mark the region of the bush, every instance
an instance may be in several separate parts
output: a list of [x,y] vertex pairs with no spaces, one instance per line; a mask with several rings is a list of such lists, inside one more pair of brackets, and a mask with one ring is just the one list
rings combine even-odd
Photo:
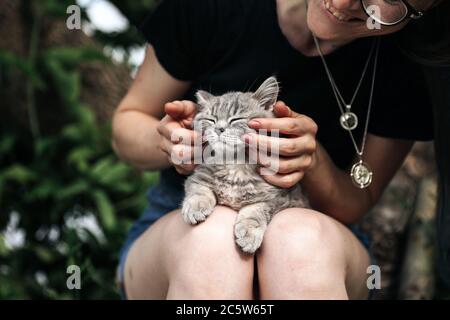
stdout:
[[[7,230],[0,234],[0,299],[93,299],[118,298],[117,288],[114,282],[119,250],[131,225],[146,205],[145,191],[158,178],[156,173],[141,173],[124,164],[115,156],[111,147],[110,123],[99,124],[91,108],[80,100],[81,84],[79,66],[85,62],[111,63],[102,53],[93,49],[74,47],[55,47],[32,53],[28,59],[20,58],[8,51],[0,51],[0,94],[8,87],[11,73],[20,72],[27,80],[27,104],[30,117],[30,130],[25,131],[14,117],[0,117],[0,230]],[[57,103],[61,122],[43,133],[35,129],[40,127],[32,113],[46,112],[46,107],[38,97],[49,93],[53,95],[52,103]],[[71,265],[78,265],[81,269],[81,290],[69,291],[66,285],[67,269]],[[44,2],[51,10],[42,14],[64,13],[62,3],[48,0]],[[8,238],[12,235],[23,235],[23,241],[12,246]],[[15,108],[11,103],[7,108]],[[143,1],[148,6],[150,1]]]

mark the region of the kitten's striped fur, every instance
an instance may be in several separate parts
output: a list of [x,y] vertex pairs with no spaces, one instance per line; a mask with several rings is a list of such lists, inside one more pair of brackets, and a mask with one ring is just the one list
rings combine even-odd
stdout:
[[[186,195],[182,207],[182,214],[186,223],[195,224],[204,221],[213,210],[216,205],[224,205],[238,211],[234,233],[236,238],[236,242],[244,252],[253,253],[260,247],[267,226],[274,214],[286,208],[299,207],[308,207],[308,203],[299,185],[286,189],[279,188],[268,183],[256,172],[257,164],[215,163],[217,164],[200,164],[186,181],[185,186]],[[247,125],[248,119],[274,117],[273,108],[278,96],[279,88],[277,80],[273,76],[265,81],[255,93],[233,92],[217,97],[203,91],[197,92],[198,112],[194,119],[194,128],[202,133],[209,147],[216,152],[229,151],[234,154],[245,150],[246,146],[240,138],[246,133],[256,133]]]

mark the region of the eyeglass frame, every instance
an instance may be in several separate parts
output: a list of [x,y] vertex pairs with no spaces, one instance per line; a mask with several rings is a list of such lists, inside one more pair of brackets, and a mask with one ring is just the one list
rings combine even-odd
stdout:
[[368,11],[365,6],[364,3],[365,0],[360,0],[363,10],[369,18],[371,18],[382,25],[387,26],[394,26],[399,24],[409,18],[416,20],[422,18],[424,14],[423,12],[416,9],[406,0],[400,0],[405,6],[407,10],[407,11],[404,17],[398,21],[394,23],[389,23],[383,22],[379,19],[374,18]]

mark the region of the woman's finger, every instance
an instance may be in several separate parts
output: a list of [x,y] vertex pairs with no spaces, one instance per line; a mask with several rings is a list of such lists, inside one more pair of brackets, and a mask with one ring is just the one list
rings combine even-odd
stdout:
[[276,154],[289,157],[297,156],[306,153],[313,153],[316,148],[316,141],[313,137],[309,135],[295,138],[285,138],[271,137],[262,135],[252,134],[247,134],[243,136],[245,143],[249,145],[251,151],[257,150],[261,152],[271,152],[272,154]]
[[180,144],[176,144],[172,146],[172,149],[170,155],[172,159],[172,163],[176,165],[192,164],[194,159],[194,147],[186,145]]
[[[279,187],[285,189],[291,188],[301,181],[304,176],[304,172],[296,172],[289,174],[264,174],[262,171],[261,175],[265,181],[271,184]],[[262,170],[264,169],[259,169]]]
[[288,174],[293,173],[299,171],[305,171],[309,169],[312,163],[312,156],[306,154],[301,156],[288,158],[286,157],[279,157],[274,159],[266,156],[262,156],[258,158],[258,163],[262,166],[269,169],[281,174]]
[[291,118],[287,117],[283,118],[268,118],[254,119],[249,122],[249,126],[255,130],[259,130],[263,129],[269,131],[273,131],[277,130],[279,133],[300,136],[306,134],[316,134],[317,130],[317,125],[311,119],[303,115],[296,118]]
[[167,103],[166,103],[164,108],[167,115],[171,116],[170,117],[179,121],[187,119],[192,118],[196,111],[196,104],[191,101],[185,101],[187,100],[183,101],[175,101]]
[[167,119],[163,119],[157,129],[159,134],[165,138],[177,144],[193,145],[196,143],[201,144],[201,136],[198,132],[188,129],[181,127],[178,122],[172,121],[164,121]]
[[190,175],[194,170],[196,166],[197,165],[192,164],[190,165],[185,165],[175,166],[176,171],[180,174],[183,175]]
[[287,117],[296,118],[302,116],[301,114],[295,112],[282,101],[278,101],[275,105],[274,108],[274,112],[277,117]]
[[190,146],[195,145],[201,146],[202,144],[201,134],[195,131],[189,129],[179,128],[172,130],[172,131],[170,135],[170,139],[173,143],[177,144],[181,144]]

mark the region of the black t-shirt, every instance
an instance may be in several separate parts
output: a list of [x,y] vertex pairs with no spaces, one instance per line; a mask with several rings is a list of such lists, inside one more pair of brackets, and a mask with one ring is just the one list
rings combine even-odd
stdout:
[[[196,90],[204,89],[218,95],[230,91],[254,91],[268,76],[275,75],[281,84],[280,99],[297,112],[309,116],[317,123],[319,130],[317,137],[337,166],[343,169],[347,168],[355,156],[355,150],[348,133],[339,124],[340,112],[329,81],[319,57],[307,57],[293,48],[280,30],[277,17],[276,0],[164,0],[142,25],[141,30],[149,43],[153,46],[159,61],[168,73],[178,79],[192,81],[192,87],[184,98],[193,101]],[[433,139],[432,111],[424,77],[419,67],[408,61],[387,37],[382,37],[373,104],[369,125],[369,133],[379,136],[412,140],[429,140]],[[353,42],[326,56],[327,61],[336,82],[346,101],[351,99],[361,75],[373,42],[373,38],[365,38]],[[352,109],[362,122],[354,132],[359,144],[363,134],[370,92],[372,69],[369,69]],[[163,179],[173,182],[182,181],[174,169],[163,171]]]

